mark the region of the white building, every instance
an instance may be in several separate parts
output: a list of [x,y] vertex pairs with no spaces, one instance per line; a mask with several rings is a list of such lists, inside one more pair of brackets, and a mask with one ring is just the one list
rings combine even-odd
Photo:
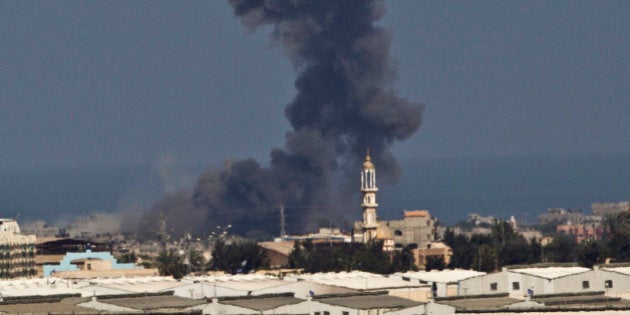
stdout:
[[599,272],[594,272],[592,269],[583,267],[533,267],[531,268],[525,268],[511,269],[505,268],[499,272],[481,275],[459,281],[458,291],[459,295],[481,295],[490,294],[507,293],[511,296],[520,297],[527,295],[529,290],[533,291],[534,295],[541,295],[571,293],[596,292],[605,290],[604,283]]
[[424,285],[431,285],[433,290],[433,283],[435,286],[437,297],[445,297],[458,295],[459,282],[463,280],[484,275],[487,273],[471,270],[466,270],[458,269],[450,270],[446,269],[441,271],[436,270],[398,273],[388,276],[390,277]]
[[605,266],[594,266],[594,270],[599,273],[600,282],[603,282],[604,288],[608,294],[619,296],[626,299],[630,299],[630,266],[619,267],[615,267],[611,266],[607,267]]

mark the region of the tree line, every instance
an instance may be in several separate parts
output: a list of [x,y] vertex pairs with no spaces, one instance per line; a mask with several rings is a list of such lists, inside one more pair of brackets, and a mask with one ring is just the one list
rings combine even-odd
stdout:
[[562,263],[577,263],[582,266],[591,267],[595,264],[604,263],[608,258],[618,262],[630,260],[630,212],[622,212],[617,215],[606,218],[604,223],[606,231],[602,240],[588,240],[578,244],[571,235],[555,234],[551,242],[543,246],[538,239],[527,240],[516,232],[507,221],[495,221],[491,227],[490,235],[474,234],[470,237],[462,234],[456,235],[450,228],[445,232],[443,240],[453,250],[453,255],[447,267],[470,269],[487,272],[499,270],[502,266],[551,262]]
[[412,252],[410,247],[406,247],[399,251],[391,252],[387,252],[383,251],[383,243],[380,241],[374,241],[367,244],[359,243],[316,243],[309,240],[302,243],[296,241],[292,251],[289,256],[289,268],[303,268],[306,273],[351,271],[356,270],[374,273],[384,274],[388,274],[396,272],[403,272],[416,269]]

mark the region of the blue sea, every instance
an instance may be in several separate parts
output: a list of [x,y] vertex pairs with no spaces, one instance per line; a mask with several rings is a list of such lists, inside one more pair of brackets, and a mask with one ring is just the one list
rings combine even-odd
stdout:
[[[478,158],[422,158],[401,160],[404,175],[396,186],[379,185],[379,217],[386,219],[400,218],[403,210],[425,209],[445,224],[453,224],[466,218],[467,214],[474,213],[504,218],[514,215],[520,223],[534,223],[538,215],[553,207],[580,208],[590,213],[591,203],[601,201],[621,201],[630,200],[630,155],[591,155],[587,156],[537,156]],[[53,224],[62,224],[75,216],[99,212],[140,211],[155,202],[163,192],[193,185],[195,178],[204,169],[202,165],[179,166],[166,170],[148,165],[128,165],[124,166],[39,167],[12,169],[0,168],[0,216],[28,221],[43,220]],[[357,220],[360,213],[357,209]]]

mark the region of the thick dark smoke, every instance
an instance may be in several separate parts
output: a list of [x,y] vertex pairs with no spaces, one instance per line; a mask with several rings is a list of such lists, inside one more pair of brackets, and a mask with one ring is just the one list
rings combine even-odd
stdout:
[[[420,127],[423,107],[398,97],[392,87],[395,76],[389,54],[391,39],[390,34],[375,24],[385,12],[381,1],[315,0],[311,1],[229,0],[236,16],[251,31],[264,24],[273,27],[272,40],[281,44],[294,66],[297,76],[295,83],[298,95],[285,107],[285,114],[294,129],[286,134],[285,149],[272,148],[270,166],[264,167],[252,159],[227,162],[223,169],[210,169],[201,175],[193,192],[180,192],[165,197],[148,212],[145,218],[155,218],[163,210],[178,234],[189,230],[199,233],[208,233],[214,226],[232,224],[236,230],[242,232],[253,229],[262,229],[278,234],[278,210],[281,205],[285,206],[290,231],[298,231],[311,226],[316,219],[355,211],[361,213],[356,198],[359,168],[368,146],[377,165],[379,182],[394,182],[401,175],[398,163],[388,149],[392,143],[409,137]],[[347,180],[349,185],[339,184],[339,178]]]

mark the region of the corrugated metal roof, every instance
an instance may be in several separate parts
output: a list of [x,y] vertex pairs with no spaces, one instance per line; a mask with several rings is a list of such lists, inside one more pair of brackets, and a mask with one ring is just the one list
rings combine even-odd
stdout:
[[147,297],[121,298],[107,299],[99,299],[100,302],[134,309],[141,310],[163,309],[168,308],[173,308],[178,309],[191,307],[206,304],[206,302],[201,300],[196,300],[175,296],[149,296]]
[[502,309],[506,306],[523,301],[521,300],[508,297],[486,297],[484,298],[472,298],[452,299],[438,300],[437,303],[452,306],[459,310],[479,310],[498,309]]
[[60,314],[73,314],[88,313],[92,313],[95,311],[92,309],[86,308],[67,303],[59,302],[57,303],[34,303],[20,304],[4,305],[0,305],[0,312],[10,314],[49,314],[53,313]]
[[240,299],[220,300],[219,302],[220,304],[231,305],[245,308],[258,311],[264,311],[276,308],[280,306],[297,304],[302,302],[306,300],[299,299],[291,296],[278,296],[276,297],[254,298]]
[[389,295],[358,295],[356,296],[345,296],[317,299],[317,301],[322,303],[350,308],[363,310],[376,309],[380,309],[384,308],[389,309],[402,309],[422,305],[423,303]]

